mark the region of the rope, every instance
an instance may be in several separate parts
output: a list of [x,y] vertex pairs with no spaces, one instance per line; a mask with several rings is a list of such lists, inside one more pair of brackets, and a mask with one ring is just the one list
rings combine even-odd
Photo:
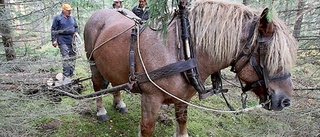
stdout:
[[147,71],[141,55],[140,48],[139,29],[139,27],[135,27],[137,28],[137,35],[138,33],[137,40],[137,48],[140,61],[142,65],[144,71],[149,81],[160,90],[166,94],[177,100],[182,102],[190,106],[200,109],[208,111],[211,111],[221,113],[239,113],[246,112],[252,110],[258,109],[263,107],[266,103],[262,103],[252,107],[238,110],[232,111],[221,110],[217,110],[212,108],[196,105],[188,102],[170,93],[162,88],[153,81],[148,74],[148,72]]
[[79,34],[77,32],[75,36],[74,34],[73,41],[72,46],[73,44],[72,49],[76,54],[76,58],[78,58],[82,56],[81,52],[80,51],[82,50],[79,50],[83,47],[84,43]]
[[104,45],[104,44],[117,37],[124,33],[130,29],[131,29],[137,25],[135,23],[134,25],[130,27],[118,34],[112,37],[100,44],[96,47],[94,48],[90,54],[89,58],[87,59],[90,60],[92,58],[93,54],[93,52]]

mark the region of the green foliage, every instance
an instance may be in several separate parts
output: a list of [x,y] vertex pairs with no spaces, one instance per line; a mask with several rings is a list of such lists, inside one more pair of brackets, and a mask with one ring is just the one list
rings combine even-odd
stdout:
[[267,13],[266,17],[268,22],[272,22],[272,19],[277,16],[277,14],[274,8],[270,8],[268,12]]
[[266,17],[268,22],[272,22],[273,15],[271,11],[270,11],[272,9],[269,9],[269,10],[267,13]]
[[156,29],[160,29],[165,38],[166,37],[168,25],[169,21],[172,19],[174,10],[174,8],[175,10],[177,5],[175,0],[171,1],[168,1],[150,0],[148,6],[149,4],[150,10],[150,20],[148,25]]
[[106,7],[103,7],[105,3],[104,1],[99,1],[93,2],[90,0],[70,0],[72,5],[74,5],[74,7],[78,7],[86,9],[102,9]]
[[[151,14],[150,16],[150,20],[155,20],[160,23],[162,24],[160,25],[165,25],[167,22],[169,18],[168,16],[169,10],[168,6],[167,1],[163,1],[151,0],[149,5]],[[164,29],[166,29],[165,27]]]

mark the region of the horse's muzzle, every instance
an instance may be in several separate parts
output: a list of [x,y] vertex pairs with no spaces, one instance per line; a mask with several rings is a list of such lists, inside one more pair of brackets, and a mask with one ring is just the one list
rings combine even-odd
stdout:
[[286,95],[276,95],[275,94],[271,95],[271,101],[269,103],[265,104],[264,108],[268,110],[280,111],[284,109],[285,107],[289,107],[291,105],[291,101],[290,97],[289,97]]

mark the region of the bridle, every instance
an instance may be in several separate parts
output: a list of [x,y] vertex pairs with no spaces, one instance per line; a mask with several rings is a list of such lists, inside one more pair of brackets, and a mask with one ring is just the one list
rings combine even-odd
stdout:
[[[265,59],[265,55],[264,51],[266,47],[267,43],[272,37],[273,36],[268,37],[264,37],[260,36],[254,41],[255,43],[255,47],[251,47],[253,39],[254,32],[256,28],[258,20],[258,16],[254,16],[253,20],[250,27],[249,34],[246,45],[244,47],[241,51],[239,55],[231,62],[231,71],[235,73],[242,71],[242,70],[248,63],[253,67],[259,78],[260,79],[250,84],[248,84],[244,85],[242,81],[238,76],[240,83],[242,91],[242,99],[245,107],[246,93],[246,92],[255,88],[263,86],[267,92],[267,98],[266,102],[263,103],[265,104],[269,104],[269,109],[271,106],[271,97],[274,93],[271,91],[269,89],[268,83],[277,81],[284,80],[290,77],[292,75],[289,73],[285,73],[285,74],[273,77],[269,77],[267,74],[265,65],[264,61]],[[243,64],[239,67],[238,66],[236,71],[235,65],[243,58],[243,57],[247,58]],[[258,60],[259,58],[259,62],[258,64]]]

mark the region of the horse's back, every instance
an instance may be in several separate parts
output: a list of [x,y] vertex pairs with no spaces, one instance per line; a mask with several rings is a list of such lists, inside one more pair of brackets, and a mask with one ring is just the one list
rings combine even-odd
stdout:
[[[87,23],[84,30],[86,49],[87,55],[92,55],[96,65],[102,75],[110,81],[113,85],[117,85],[128,82],[129,73],[129,52],[131,41],[130,43],[131,30],[139,25],[129,18],[131,12],[127,12],[129,17],[123,15],[116,10],[108,9],[100,10],[94,13]],[[145,72],[137,54],[141,52],[143,61],[147,70],[151,71],[162,67],[178,61],[178,51],[177,34],[175,25],[169,25],[168,32],[166,37],[155,31],[154,31],[147,27],[140,33],[135,46],[135,69],[136,73],[143,73]],[[179,73],[177,77],[170,76],[160,80],[165,85],[168,83],[173,83],[177,84],[180,82],[185,82],[184,77]],[[93,48],[95,52],[91,52]],[[174,82],[167,82],[172,81]]]
[[[106,40],[111,38],[118,34],[119,34],[124,31],[129,27],[134,25],[134,22],[130,19],[116,10],[114,9],[101,9],[92,14],[92,15],[88,20],[86,23],[84,30],[85,48],[87,53],[87,57],[89,57],[93,49],[101,44]],[[126,9],[122,10],[130,16],[133,16],[131,11]]]
[[[135,22],[129,17],[122,14],[116,10],[112,9],[103,9],[97,11],[90,17],[85,26],[84,31],[85,48],[87,56],[87,58],[94,61],[98,70],[100,74],[106,78],[114,85],[125,83],[128,79],[129,67],[128,56],[129,51],[131,28],[135,27]],[[128,10],[124,10],[128,15],[133,14]]]

